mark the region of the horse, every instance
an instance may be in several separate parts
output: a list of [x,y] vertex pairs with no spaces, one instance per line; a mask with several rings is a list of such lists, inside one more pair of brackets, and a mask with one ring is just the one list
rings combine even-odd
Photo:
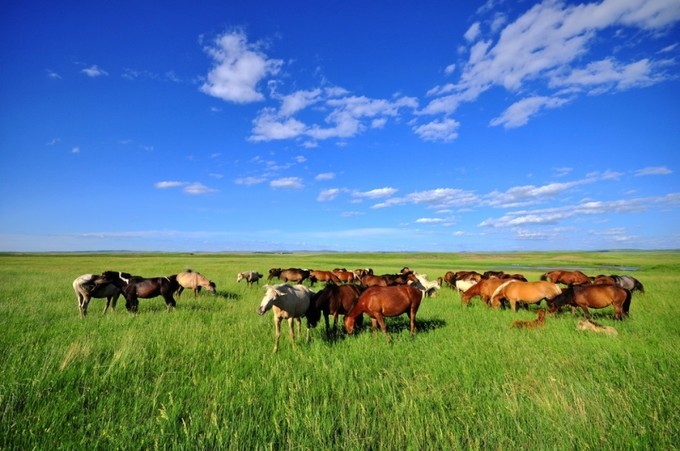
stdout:
[[438,280],[432,281],[428,280],[427,275],[418,273],[412,273],[416,280],[415,281],[411,280],[408,283],[425,292],[426,297],[431,297],[435,296],[437,291],[441,288],[441,278],[436,279]]
[[212,293],[216,292],[216,284],[198,272],[195,272],[189,269],[176,275],[176,280],[179,285],[177,292],[177,296],[180,296],[185,288],[191,288],[194,293],[194,297],[198,297],[197,296],[203,286]]
[[330,271],[314,270],[310,270],[310,274],[309,276],[310,282],[310,286],[313,286],[314,283],[318,281],[321,282],[327,282],[325,283],[332,282],[336,284],[341,283],[340,279],[332,272]]
[[351,283],[356,281],[360,279],[359,278],[354,272],[345,270],[343,269],[334,269],[332,272],[335,274],[342,283]]
[[377,286],[381,286],[384,287],[392,284],[383,276],[370,275],[366,275],[360,278],[360,285],[366,288]]
[[295,282],[299,284],[310,277],[310,271],[302,269],[296,268],[281,269],[279,268],[272,268],[269,272],[268,281],[277,276],[283,283],[290,281]]
[[512,322],[511,327],[521,329],[532,329],[545,326],[545,317],[546,311],[542,309],[537,312],[537,319],[528,321],[526,320],[515,320]]
[[582,272],[577,270],[576,271],[560,270],[554,270],[545,273],[539,277],[541,281],[549,281],[553,283],[561,283],[565,285],[578,285],[591,283],[591,278]]
[[108,283],[101,278],[101,276],[93,274],[83,274],[75,279],[72,284],[74,290],[76,294],[81,318],[85,317],[87,313],[87,309],[91,298],[106,298],[106,303],[102,314],[105,314],[110,306],[114,310],[121,291],[119,287],[112,283]]
[[139,298],[147,299],[162,296],[166,302],[167,310],[170,311],[176,307],[176,302],[172,294],[177,291],[179,287],[175,275],[167,277],[159,277],[147,278],[136,276],[130,276],[130,274],[111,271],[106,271],[101,275],[105,280],[119,287],[126,301],[126,309],[134,314],[138,313]]
[[280,324],[283,319],[288,319],[292,346],[295,348],[295,339],[293,323],[294,319],[298,324],[298,334],[301,334],[301,319],[304,315],[307,319],[307,343],[311,338],[311,328],[316,326],[320,317],[320,312],[312,306],[311,300],[315,292],[303,285],[297,285],[293,286],[285,283],[273,286],[269,285],[265,286],[266,291],[264,296],[257,311],[258,315],[264,315],[270,308],[274,313],[275,337],[274,353],[278,352],[278,348],[280,333]]
[[482,279],[474,285],[469,288],[465,291],[461,293],[461,302],[465,305],[469,305],[472,298],[478,295],[486,305],[490,305],[490,300],[493,294],[498,287],[509,281],[496,278],[490,278],[488,279]]
[[248,286],[252,286],[253,283],[257,283],[259,286],[259,279],[264,276],[256,271],[246,271],[244,272],[239,272],[237,276],[237,283],[240,283],[240,281],[245,279]]
[[544,298],[549,302],[563,291],[557,284],[546,281],[540,281],[528,282],[518,281],[513,279],[502,284],[494,291],[490,301],[492,306],[496,307],[500,306],[501,299],[506,299],[510,304],[513,311],[516,311],[516,307],[518,302],[526,304],[539,304]]
[[610,326],[604,326],[594,321],[590,320],[586,318],[580,318],[578,323],[576,329],[580,331],[590,331],[598,333],[603,333],[607,335],[614,336],[618,335],[616,329]]
[[635,278],[631,276],[625,275],[621,276],[615,275],[611,275],[610,277],[613,281],[613,283],[620,287],[628,290],[632,292],[636,290],[643,294],[644,294],[644,287],[641,282]]
[[557,296],[549,302],[551,314],[557,312],[565,305],[570,305],[576,307],[580,307],[583,311],[586,318],[590,319],[590,315],[589,308],[601,309],[613,304],[615,312],[614,320],[622,320],[628,315],[632,298],[632,295],[630,291],[615,285],[598,284],[594,285],[570,286],[563,290],[561,294]]
[[[333,332],[337,331],[337,322],[339,314],[346,315],[354,305],[363,291],[363,288],[354,284],[338,285],[330,281],[323,289],[315,294],[313,300],[316,309],[320,310],[324,315],[326,326],[326,333],[329,334],[330,325],[329,324],[329,315],[333,315]],[[359,316],[356,322],[360,327],[363,323],[363,316]]]
[[407,313],[410,319],[410,334],[415,337],[415,321],[417,312],[424,296],[424,292],[415,287],[407,285],[384,287],[373,287],[366,289],[349,312],[344,316],[344,323],[348,334],[353,333],[356,319],[364,313],[368,314],[371,318],[373,331],[376,331],[376,323],[379,324],[388,342],[390,341],[385,322],[383,317],[394,317]]

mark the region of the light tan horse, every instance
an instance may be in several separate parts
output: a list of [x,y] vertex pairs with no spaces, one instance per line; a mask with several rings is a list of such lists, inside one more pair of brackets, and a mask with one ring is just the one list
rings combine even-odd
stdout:
[[524,281],[511,280],[501,285],[496,289],[491,298],[491,305],[496,307],[500,305],[502,299],[506,299],[510,304],[513,311],[516,311],[516,306],[518,302],[529,304],[536,304],[545,299],[549,302],[563,291],[557,284],[550,282],[544,281],[522,282]]
[[180,285],[176,295],[179,297],[185,288],[189,288],[193,290],[195,298],[204,286],[209,292],[216,293],[216,284],[198,272],[189,269],[176,275],[177,276],[177,283]]

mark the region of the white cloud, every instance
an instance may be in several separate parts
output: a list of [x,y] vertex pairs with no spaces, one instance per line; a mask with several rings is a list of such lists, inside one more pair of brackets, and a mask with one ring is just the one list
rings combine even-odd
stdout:
[[80,153],[81,150],[80,147],[76,146],[71,149],[71,153],[76,154]]
[[533,116],[543,109],[549,109],[556,108],[568,103],[567,99],[556,97],[549,97],[537,96],[523,99],[515,103],[506,109],[500,116],[495,118],[490,121],[490,125],[495,126],[501,125],[506,129],[519,127],[525,125],[529,120],[529,118]]
[[207,194],[218,191],[208,187],[201,183],[197,182],[195,183],[188,184],[184,187],[183,191],[188,194],[195,195]]
[[474,22],[468,29],[464,34],[464,38],[468,41],[473,41],[477,39],[481,32],[480,23],[478,22]]
[[317,198],[317,201],[322,202],[330,201],[335,199],[338,195],[340,193],[340,189],[334,188],[330,189],[327,189],[320,192]]
[[647,167],[636,171],[634,176],[664,175],[669,175],[673,173],[670,169],[664,166],[659,166],[657,167]]
[[371,190],[363,192],[358,192],[356,191],[351,194],[357,198],[364,198],[373,199],[392,196],[394,194],[399,190],[389,187],[380,188]]
[[268,76],[277,74],[282,66],[282,60],[271,59],[259,49],[258,45],[249,43],[244,32],[240,31],[225,32],[216,38],[211,45],[205,47],[205,52],[213,58],[215,64],[208,74],[206,82],[200,88],[202,92],[229,102],[240,103],[249,103],[263,100],[264,96],[257,88],[258,83]]
[[284,177],[286,178],[281,178],[273,180],[269,183],[271,187],[276,189],[280,188],[289,189],[298,189],[304,187],[302,180],[298,177]]
[[335,178],[335,173],[331,172],[327,172],[325,173],[321,173],[316,176],[315,179],[316,180],[318,181],[331,180]]
[[80,71],[89,77],[94,78],[102,76],[107,76],[108,74],[109,73],[95,65],[91,66],[83,69]]
[[162,181],[156,183],[155,186],[158,189],[164,189],[180,187],[184,186],[188,183],[184,182],[176,181]]
[[62,79],[62,77],[56,72],[49,69],[46,70],[48,78],[55,79]]
[[425,224],[439,224],[445,222],[445,220],[441,218],[420,218],[415,221],[416,223]]
[[442,141],[447,142],[455,140],[458,136],[458,130],[460,123],[454,119],[448,118],[447,119],[435,120],[429,123],[414,127],[413,129],[416,134],[426,141]]
[[247,186],[259,184],[265,182],[267,179],[263,177],[256,177],[250,176],[248,177],[238,178],[234,180],[234,183],[238,185],[245,185]]

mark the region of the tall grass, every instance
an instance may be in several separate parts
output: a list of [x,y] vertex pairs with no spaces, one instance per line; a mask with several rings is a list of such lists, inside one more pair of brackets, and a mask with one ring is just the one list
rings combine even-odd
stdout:
[[[0,255],[0,350],[4,362],[0,368],[0,447],[9,449],[46,448],[107,449],[209,448],[254,449],[399,449],[446,448],[454,449],[523,448],[671,449],[680,447],[680,389],[677,382],[680,371],[680,252],[600,253],[455,254],[202,254]],[[615,324],[612,308],[594,312],[598,321],[617,328],[617,338],[576,332],[577,318],[568,313],[548,318],[546,327],[528,332],[509,328],[512,319],[534,319],[534,311],[493,311],[475,302],[465,309],[452,289],[442,289],[437,297],[425,300],[418,315],[416,338],[409,335],[407,317],[388,319],[391,342],[366,330],[352,336],[325,337],[323,325],[314,330],[311,344],[298,340],[294,351],[284,328],[278,354],[273,354],[273,324],[271,313],[262,318],[254,312],[265,290],[235,283],[237,271],[292,266],[324,269],[372,267],[379,273],[399,271],[405,265],[436,278],[453,269],[497,269],[523,273],[533,281],[548,267],[581,267],[589,274],[618,273],[614,265],[638,269],[632,274],[645,284],[646,295],[634,294],[630,319]],[[122,298],[115,313],[102,316],[103,300],[92,300],[87,318],[80,320],[71,282],[79,274],[114,269],[149,276],[176,274],[189,266],[216,281],[218,295],[183,293],[174,312],[166,314],[163,299],[140,300],[140,315],[127,314]]]

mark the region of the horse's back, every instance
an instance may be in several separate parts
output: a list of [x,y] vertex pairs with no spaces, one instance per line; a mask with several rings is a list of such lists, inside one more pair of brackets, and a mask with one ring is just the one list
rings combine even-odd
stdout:
[[379,312],[385,316],[396,316],[402,314],[411,309],[416,310],[418,309],[423,296],[423,292],[417,288],[407,285],[397,285],[399,286],[377,287],[372,287],[366,290],[360,297],[358,302],[363,304],[365,309],[371,312]]

